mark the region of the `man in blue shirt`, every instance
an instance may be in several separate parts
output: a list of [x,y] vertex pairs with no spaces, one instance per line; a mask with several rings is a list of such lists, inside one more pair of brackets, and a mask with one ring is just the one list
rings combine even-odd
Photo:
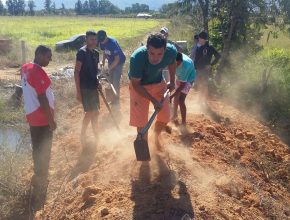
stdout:
[[172,94],[170,98],[171,100],[174,96],[174,105],[173,120],[177,120],[177,114],[178,104],[180,107],[181,116],[182,120],[182,124],[183,128],[186,128],[186,108],[185,101],[186,97],[190,90],[195,79],[195,75],[196,75],[194,66],[193,62],[190,57],[186,55],[179,52],[176,57],[176,66],[177,64],[176,73],[177,78],[176,81],[176,86],[177,88],[174,94]]
[[97,34],[97,38],[99,43],[100,43],[100,47],[104,52],[103,60],[102,62],[102,66],[103,64],[104,66],[106,58],[108,60],[109,70],[109,80],[113,85],[117,93],[117,97],[112,101],[112,104],[119,105],[120,89],[120,81],[122,73],[123,66],[125,62],[126,58],[121,48],[118,43],[114,38],[110,37],[109,38],[104,30],[99,30]]

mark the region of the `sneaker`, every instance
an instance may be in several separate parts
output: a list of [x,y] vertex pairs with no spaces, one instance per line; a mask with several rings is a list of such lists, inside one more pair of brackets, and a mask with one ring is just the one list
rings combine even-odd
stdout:
[[187,125],[181,125],[180,127],[180,131],[182,135],[190,134],[189,133],[189,132],[186,126]]

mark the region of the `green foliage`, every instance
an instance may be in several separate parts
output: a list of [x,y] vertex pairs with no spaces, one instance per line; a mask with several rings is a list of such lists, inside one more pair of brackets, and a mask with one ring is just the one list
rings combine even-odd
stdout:
[[209,33],[210,39],[209,39],[211,44],[219,51],[221,51],[223,43],[223,39],[222,34],[219,29],[220,25],[220,21],[217,19],[212,19],[209,24]]
[[94,0],[85,0],[83,3],[81,0],[77,0],[77,1],[75,4],[75,11],[77,15],[86,15],[91,14],[96,15],[96,14],[100,15],[109,14],[117,14],[121,12],[121,11],[118,7],[113,4],[108,0],[98,0],[100,1]]
[[126,7],[125,9],[125,13],[138,13],[145,12],[149,12],[149,6],[145,4],[143,4],[135,3],[134,5],[133,3],[131,7]]
[[1,0],[0,3],[0,15],[4,15],[5,11],[4,5],[3,4]]
[[251,107],[259,110],[263,117],[269,120],[279,121],[280,124],[289,123],[290,113],[290,50],[275,48],[267,48],[256,54],[245,54],[245,50],[231,56],[232,67],[226,70],[226,75],[222,90],[225,95],[230,98],[230,100],[245,106],[249,109]]
[[9,106],[7,102],[4,98],[0,98],[0,123],[3,124],[7,124],[16,123],[20,121],[24,121],[24,114],[23,109],[22,107],[18,108],[13,108]]
[[51,13],[52,7],[52,1],[50,0],[45,0],[44,3],[44,9],[45,9],[47,13]]
[[[25,40],[29,46],[34,47],[40,44],[45,44],[53,47],[56,42],[67,39],[76,34],[83,33],[89,29],[93,29],[97,30],[101,29],[105,29],[109,35],[115,37],[120,42],[121,46],[128,46],[127,43],[124,43],[126,39],[134,39],[134,38],[145,34],[154,28],[159,25],[160,21],[148,19],[149,20],[137,19],[126,19],[122,18],[118,19],[109,18],[91,17],[44,17],[0,17],[0,36],[6,36],[18,40]],[[18,27],[21,22],[21,28]]]
[[35,16],[35,12],[34,9],[36,6],[34,1],[33,0],[29,0],[27,4],[28,4],[29,11],[29,15],[33,16],[34,14]]
[[[263,51],[261,57],[263,66],[273,67],[275,72],[275,81],[277,88],[280,92],[282,94],[287,95],[284,97],[287,97],[286,100],[290,101],[290,54],[290,50],[289,50],[274,48],[273,49],[267,48],[267,49]],[[289,106],[290,108],[290,104],[289,102]]]
[[170,22],[167,26],[169,29],[169,39],[175,41],[182,40],[186,40],[187,42],[187,47],[189,51],[192,47],[193,43],[193,37],[197,32],[193,28],[191,25],[191,17],[187,16],[182,16],[184,17],[178,16],[174,17],[173,17]]
[[7,9],[10,15],[23,15],[25,12],[25,7],[26,5],[24,0],[6,0],[6,3]]
[[5,144],[1,144],[0,147],[0,192],[1,198],[0,209],[0,213],[1,219],[16,219],[14,218],[10,218],[11,214],[16,212],[15,207],[19,207],[19,201],[24,200],[24,197],[29,189],[28,183],[24,179],[25,173],[28,173],[29,167],[31,165],[30,161],[30,157],[26,154],[17,153],[15,152],[11,152]]

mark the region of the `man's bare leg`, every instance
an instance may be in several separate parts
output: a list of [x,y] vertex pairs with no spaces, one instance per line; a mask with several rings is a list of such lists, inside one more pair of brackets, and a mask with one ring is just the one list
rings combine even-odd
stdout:
[[200,97],[199,101],[203,109],[206,110],[208,97],[208,84],[206,80],[207,79],[202,78],[200,79],[199,88],[199,97]]
[[86,134],[88,126],[91,120],[92,116],[91,112],[85,112],[85,114],[82,122],[81,135],[81,141],[83,144],[86,139]]
[[178,94],[174,97],[173,106],[173,112],[172,121],[176,122],[177,118],[177,114],[179,102],[179,98],[180,94]]
[[183,93],[181,93],[179,97],[179,103],[181,115],[182,121],[182,125],[186,125],[186,115],[187,109],[185,104],[185,100],[187,95]]
[[155,131],[155,143],[157,150],[163,152],[164,150],[164,149],[161,143],[160,142],[160,135],[163,129],[164,130],[166,126],[166,123],[158,122],[158,120],[155,124],[154,133]]
[[91,122],[94,135],[97,142],[98,142],[99,135],[98,130],[98,119],[99,111],[96,111],[92,112]]
[[179,103],[181,114],[182,121],[181,132],[183,134],[187,134],[188,132],[186,125],[186,117],[187,109],[185,104],[185,100],[187,95],[183,93],[181,93],[179,99]]

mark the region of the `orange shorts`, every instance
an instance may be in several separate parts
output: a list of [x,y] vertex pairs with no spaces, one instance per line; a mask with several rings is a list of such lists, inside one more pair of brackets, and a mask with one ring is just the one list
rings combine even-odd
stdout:
[[[130,82],[129,86],[130,98],[130,125],[136,127],[143,127],[147,124],[148,120],[149,108],[150,101],[147,99],[141,96],[135,91],[133,87]],[[167,86],[165,82],[163,81],[162,83],[156,84],[145,85],[144,87],[148,93],[156,99],[161,100],[167,88]],[[157,120],[158,122],[167,123],[170,121],[170,108],[169,97],[168,97],[163,101],[163,106],[157,116]]]

